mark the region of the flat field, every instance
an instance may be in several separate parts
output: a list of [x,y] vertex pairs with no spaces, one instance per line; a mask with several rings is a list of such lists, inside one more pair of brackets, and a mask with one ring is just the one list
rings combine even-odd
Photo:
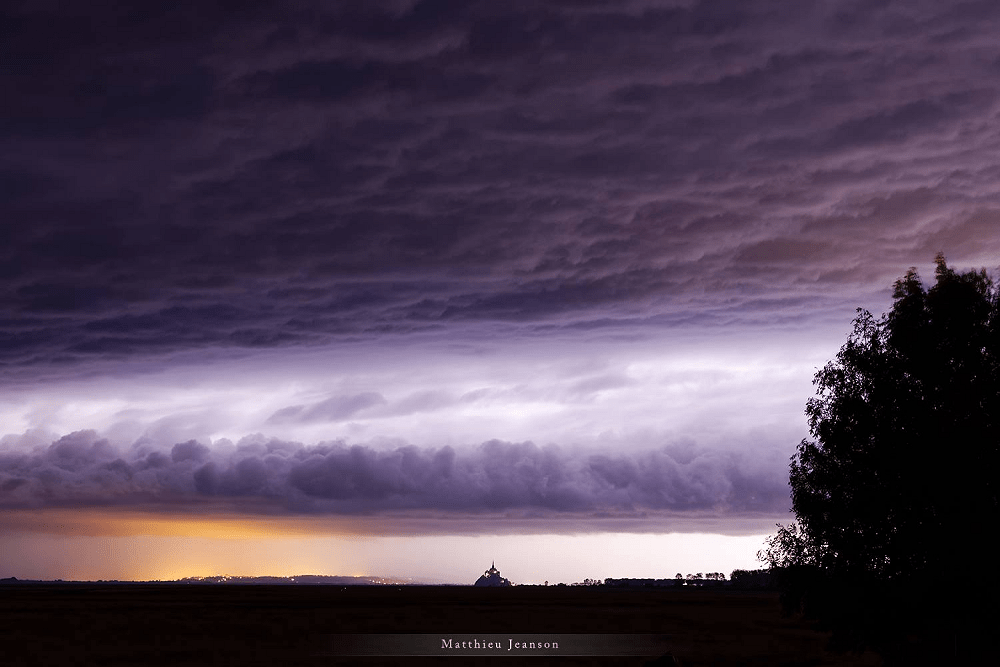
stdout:
[[[577,587],[517,587],[497,590],[465,587],[185,585],[165,584],[22,584],[0,585],[0,663],[7,665],[225,665],[254,666],[415,665],[513,664],[527,661],[529,665],[649,665],[790,667],[881,664],[874,655],[832,654],[825,650],[828,635],[812,630],[808,622],[782,616],[776,593],[720,590],[620,589]],[[511,635],[529,635],[543,639],[556,635],[631,634],[668,635],[658,656],[537,656],[511,658],[509,650],[433,657],[329,655],[333,634],[439,635],[443,639],[459,635],[501,639],[506,646]]]

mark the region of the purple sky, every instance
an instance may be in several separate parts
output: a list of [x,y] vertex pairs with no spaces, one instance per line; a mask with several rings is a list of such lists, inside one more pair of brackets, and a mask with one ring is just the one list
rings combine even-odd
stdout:
[[[201,0],[119,9],[39,1],[6,3],[0,15],[4,99],[0,119],[0,505],[5,511],[0,576],[110,577],[276,572],[276,562],[333,574],[387,574],[473,582],[492,559],[515,582],[753,568],[762,536],[788,519],[787,459],[806,432],[803,410],[815,370],[836,354],[858,306],[880,313],[889,306],[892,281],[914,265],[927,277],[938,250],[957,268],[1000,265],[1000,122],[1000,7],[994,2],[789,1],[341,2],[226,3]],[[233,528],[261,517],[298,529]],[[184,567],[159,562],[173,549]]]

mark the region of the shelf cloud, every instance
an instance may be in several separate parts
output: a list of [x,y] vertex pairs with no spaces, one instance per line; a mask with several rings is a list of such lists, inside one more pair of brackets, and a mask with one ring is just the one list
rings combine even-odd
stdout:
[[225,501],[238,511],[241,499],[254,499],[254,512],[266,505],[273,512],[292,514],[357,514],[395,510],[450,512],[499,512],[514,510],[557,514],[654,511],[779,512],[787,508],[787,483],[780,469],[760,469],[747,454],[700,449],[687,444],[623,453],[575,451],[558,447],[493,440],[471,447],[418,448],[412,445],[384,448],[335,441],[308,445],[259,436],[245,438],[235,445],[212,448],[193,440],[160,449],[139,441],[122,451],[92,431],[78,431],[26,450],[21,442],[17,450],[0,452],[0,504],[7,509],[128,506],[139,503],[154,511],[175,512],[186,503]]

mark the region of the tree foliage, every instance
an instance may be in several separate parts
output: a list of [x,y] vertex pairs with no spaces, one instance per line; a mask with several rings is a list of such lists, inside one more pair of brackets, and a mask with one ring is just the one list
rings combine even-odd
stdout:
[[815,375],[816,394],[805,406],[811,438],[801,441],[789,467],[795,523],[770,538],[760,557],[776,570],[809,569],[830,581],[896,586],[894,590],[943,582],[973,565],[986,565],[994,560],[989,529],[997,526],[998,508],[996,475],[1000,440],[1000,291],[985,270],[956,273],[939,253],[936,259],[935,283],[927,290],[913,267],[894,284],[892,310],[878,318],[859,308],[850,336],[835,358]]
[[[986,519],[993,526],[998,515],[996,471],[1000,421],[1000,294],[985,270],[957,273],[938,254],[935,285],[925,290],[914,268],[895,283],[893,308],[879,319],[859,308],[853,331],[835,359],[815,374],[816,393],[806,406],[811,439],[801,441],[789,467],[793,509],[797,522],[770,539],[763,556],[772,566],[811,564],[833,573],[889,579],[933,576],[953,572],[960,562],[970,562],[978,542],[967,538],[979,533]],[[979,541],[985,555],[986,539]]]

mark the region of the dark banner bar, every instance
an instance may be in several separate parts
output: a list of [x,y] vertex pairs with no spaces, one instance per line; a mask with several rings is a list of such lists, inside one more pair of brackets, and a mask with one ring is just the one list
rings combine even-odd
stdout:
[[659,656],[669,651],[669,635],[653,634],[509,634],[505,633],[455,634],[337,634],[323,635],[318,638],[317,655],[340,656],[488,656]]

